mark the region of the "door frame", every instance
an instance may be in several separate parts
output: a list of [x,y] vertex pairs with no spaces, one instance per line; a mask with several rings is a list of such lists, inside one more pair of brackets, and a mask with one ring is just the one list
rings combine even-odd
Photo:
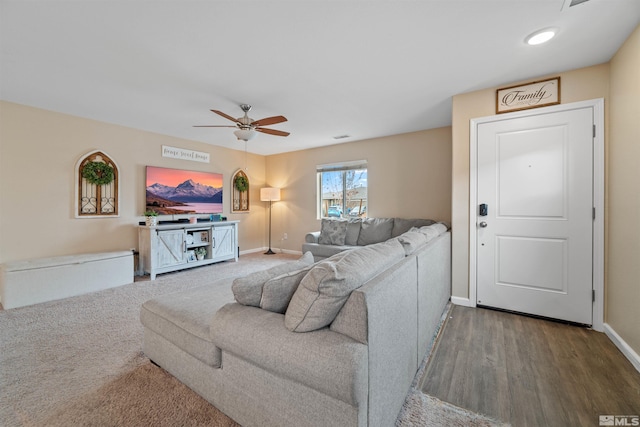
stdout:
[[470,123],[469,160],[469,253],[469,306],[476,307],[477,295],[477,188],[477,162],[478,126],[482,124],[549,113],[553,113],[586,108],[592,108],[595,128],[593,143],[593,197],[596,216],[593,222],[593,289],[595,293],[595,300],[592,312],[592,328],[597,331],[604,332],[604,221],[605,161],[604,138],[604,98],[596,99],[516,112],[471,119]]

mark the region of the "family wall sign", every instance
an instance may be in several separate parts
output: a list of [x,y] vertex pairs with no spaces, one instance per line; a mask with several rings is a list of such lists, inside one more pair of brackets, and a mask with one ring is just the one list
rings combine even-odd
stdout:
[[560,104],[560,77],[556,77],[550,79],[533,82],[527,84],[503,88],[496,91],[496,114],[529,109],[558,104]]

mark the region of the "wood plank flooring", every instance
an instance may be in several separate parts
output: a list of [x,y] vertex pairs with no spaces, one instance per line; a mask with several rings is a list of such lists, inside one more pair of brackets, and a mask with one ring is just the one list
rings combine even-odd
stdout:
[[516,427],[527,426],[599,426],[599,415],[640,415],[640,374],[604,334],[581,327],[493,310],[458,306],[453,306],[422,380],[421,388],[426,393],[461,407],[492,417]]

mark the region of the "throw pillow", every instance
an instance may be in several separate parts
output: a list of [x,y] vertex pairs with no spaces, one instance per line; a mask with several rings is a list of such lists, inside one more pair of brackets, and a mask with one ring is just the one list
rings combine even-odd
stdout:
[[413,228],[399,236],[398,235],[398,240],[402,245],[405,251],[405,255],[410,255],[416,251],[418,247],[419,247],[427,242],[427,236],[416,228]]
[[447,225],[443,223],[433,224],[428,226],[420,227],[419,231],[425,235],[427,239],[427,242],[447,231],[448,229]]
[[292,297],[297,289],[300,282],[312,267],[310,266],[303,269],[287,273],[270,279],[264,283],[260,306],[263,309],[274,312],[284,314],[286,311]]
[[394,224],[392,232],[392,237],[396,237],[408,231],[414,227],[419,228],[424,226],[428,226],[435,223],[435,221],[428,219],[412,219],[394,218]]
[[383,242],[391,238],[391,235],[394,223],[394,218],[367,218],[362,220],[360,232],[358,239],[358,245],[361,246]]
[[314,261],[312,252],[306,252],[302,257],[295,261],[278,265],[265,270],[255,272],[239,278],[235,279],[232,284],[232,290],[236,301],[242,305],[246,305],[260,307],[260,303],[262,295],[264,283],[270,279],[288,272],[299,270],[313,264]]
[[361,286],[381,272],[405,257],[403,246],[395,239],[386,242],[344,252],[314,265],[301,281],[291,300],[285,314],[285,327],[294,332],[307,332],[319,329],[329,325],[334,319],[353,291]]
[[345,245],[345,240],[347,228],[347,221],[343,220],[338,220],[322,219],[321,226],[321,230],[318,242],[319,244],[338,245]]

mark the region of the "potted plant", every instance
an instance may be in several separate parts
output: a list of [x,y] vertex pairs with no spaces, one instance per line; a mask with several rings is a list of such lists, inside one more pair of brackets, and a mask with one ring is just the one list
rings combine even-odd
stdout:
[[203,260],[206,255],[207,251],[205,247],[197,247],[194,252],[195,252],[197,260]]
[[154,211],[150,210],[147,210],[144,214],[146,221],[146,225],[150,227],[158,226],[157,225],[157,221],[158,213]]

